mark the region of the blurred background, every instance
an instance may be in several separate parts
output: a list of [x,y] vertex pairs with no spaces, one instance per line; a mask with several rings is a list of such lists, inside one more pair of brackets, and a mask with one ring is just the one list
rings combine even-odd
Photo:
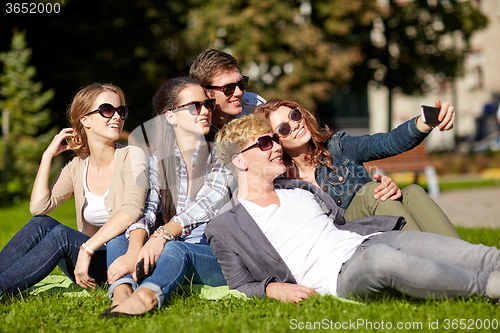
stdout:
[[[0,103],[1,117],[0,169],[2,176],[1,190],[4,202],[13,198],[19,199],[29,194],[41,155],[56,132],[67,125],[65,111],[73,96],[81,87],[93,82],[110,82],[124,89],[131,114],[124,127],[129,131],[150,118],[152,96],[163,82],[176,76],[186,76],[195,57],[206,48],[212,47],[231,53],[239,62],[241,72],[251,78],[249,90],[268,98],[283,98],[295,100],[318,114],[322,122],[334,130],[345,130],[354,135],[385,132],[420,113],[420,105],[434,105],[436,99],[449,102],[456,107],[456,127],[448,133],[432,133],[425,143],[432,159],[441,161],[440,175],[481,175],[493,179],[500,178],[500,140],[497,116],[500,99],[500,0],[167,0],[99,1],[65,0],[25,1],[26,6],[13,2],[4,4],[0,12]],[[70,155],[64,155],[53,165],[55,174]]]

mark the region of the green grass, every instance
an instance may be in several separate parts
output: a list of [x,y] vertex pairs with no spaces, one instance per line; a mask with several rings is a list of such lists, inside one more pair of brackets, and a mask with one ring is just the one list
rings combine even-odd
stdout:
[[[500,319],[500,308],[482,299],[475,298],[432,301],[421,301],[387,294],[366,303],[353,304],[342,302],[332,297],[316,297],[297,304],[283,304],[270,299],[262,300],[252,299],[248,300],[230,299],[215,301],[205,300],[196,295],[185,294],[175,296],[168,305],[153,313],[139,318],[118,318],[110,320],[101,320],[98,315],[110,305],[105,288],[90,291],[90,297],[71,297],[60,294],[31,296],[26,294],[0,297],[0,332],[149,332],[270,332],[303,331],[299,325],[320,328],[327,330],[343,324],[345,328],[339,331],[374,332],[391,331],[386,328],[392,324],[392,331],[414,332],[412,331],[459,331],[460,319],[464,319],[461,324],[467,326]],[[27,201],[14,206],[0,208],[0,241],[1,247],[30,217]],[[459,233],[467,241],[500,247],[500,230],[458,228]],[[71,199],[69,203],[59,208],[52,216],[73,226],[75,225],[74,207]],[[397,330],[398,322],[413,328]],[[470,331],[489,331],[484,329],[470,329]],[[439,329],[429,329],[430,323]],[[457,324],[457,329],[453,329],[452,323]]]
[[[19,203],[13,203],[0,207],[0,248],[3,248],[13,235],[26,223],[30,220],[32,216],[29,209],[29,200],[23,200]],[[72,196],[70,199],[49,215],[62,223],[71,227],[76,228],[76,223],[75,204]]]
[[487,187],[500,186],[500,179],[478,179],[476,180],[446,180],[440,181],[440,186],[442,191],[445,191],[459,189],[464,189],[482,187]]
[[[440,190],[444,192],[449,191],[460,189],[466,189],[475,188],[500,186],[500,179],[445,179],[447,180],[440,179],[439,184]],[[413,184],[408,182],[398,182],[398,186],[401,188]],[[427,183],[423,181],[419,181],[418,184],[427,191],[428,189]]]

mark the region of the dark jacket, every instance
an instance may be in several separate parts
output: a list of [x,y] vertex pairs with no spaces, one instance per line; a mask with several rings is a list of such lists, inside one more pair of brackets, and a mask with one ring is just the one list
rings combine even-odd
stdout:
[[327,142],[327,149],[332,157],[332,167],[330,168],[320,165],[317,166],[315,172],[316,181],[323,190],[343,209],[347,209],[353,198],[360,188],[367,183],[372,181],[370,174],[363,166],[364,162],[386,158],[402,153],[417,146],[427,137],[428,133],[424,133],[419,131],[416,125],[416,117],[397,127],[388,133],[380,133],[372,135],[355,136],[351,136],[346,132],[336,132]]

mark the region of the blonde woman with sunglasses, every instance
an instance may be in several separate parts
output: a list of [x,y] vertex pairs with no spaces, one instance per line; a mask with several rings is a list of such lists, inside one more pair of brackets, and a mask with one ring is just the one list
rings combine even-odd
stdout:
[[[374,215],[384,215],[403,216],[406,221],[405,230],[415,230],[435,233],[457,238],[461,238],[445,214],[419,185],[410,185],[400,190],[391,178],[381,175],[374,175],[376,182],[372,180],[362,163],[396,155],[413,148],[422,142],[433,128],[423,122],[420,116],[407,121],[388,133],[352,137],[346,132],[331,133],[327,128],[321,130],[313,114],[295,102],[284,100],[272,100],[254,110],[254,114],[261,116],[268,120],[274,132],[278,134],[284,150],[284,160],[287,170],[285,177],[305,180],[317,186],[330,195],[341,208],[345,209],[344,216],[348,221]],[[443,131],[453,128],[454,110],[449,104],[437,101],[436,106],[440,109],[438,129]]]
[[[148,122],[144,125],[147,141],[152,143],[154,151],[149,163],[149,178],[150,188],[143,218],[129,228],[126,235],[118,236],[107,245],[111,248],[118,248],[122,251],[109,250],[108,261],[114,263],[108,268],[109,294],[113,305],[101,315],[105,318],[142,314],[162,306],[183,283],[202,284],[213,286],[227,285],[221,269],[204,236],[205,225],[215,216],[229,197],[229,188],[234,180],[232,173],[218,158],[205,138],[210,129],[213,110],[216,105],[215,100],[208,97],[205,89],[194,79],[181,77],[166,82],[159,90],[153,100],[154,111],[153,128],[149,129]],[[147,232],[151,236],[141,249],[137,249],[136,244],[144,241]]]
[[[57,266],[74,281],[83,288],[92,288],[106,282],[106,242],[123,232],[141,217],[147,191],[146,166],[146,156],[142,150],[136,147],[125,147],[114,142],[119,138],[128,114],[122,89],[113,85],[96,83],[88,86],[79,91],[74,98],[68,111],[68,118],[72,127],[59,131],[43,154],[31,195],[30,210],[34,216],[8,243],[0,253],[0,294],[17,293],[35,284],[47,276]],[[77,230],[61,224],[47,215],[67,200],[73,195],[75,199]],[[49,173],[52,160],[57,154],[70,149],[78,155],[65,165],[49,187]]]

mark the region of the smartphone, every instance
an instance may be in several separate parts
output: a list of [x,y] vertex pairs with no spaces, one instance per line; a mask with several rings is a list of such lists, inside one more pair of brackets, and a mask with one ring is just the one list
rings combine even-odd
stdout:
[[440,108],[422,105],[421,110],[422,120],[427,124],[434,127],[438,125],[440,123],[438,119],[439,111],[440,113]]
[[138,283],[141,283],[147,276],[151,275],[153,271],[155,268],[155,264],[150,266],[150,270],[149,268],[148,274],[145,274],[144,267],[144,259],[143,259],[137,263],[136,268],[136,274]]

